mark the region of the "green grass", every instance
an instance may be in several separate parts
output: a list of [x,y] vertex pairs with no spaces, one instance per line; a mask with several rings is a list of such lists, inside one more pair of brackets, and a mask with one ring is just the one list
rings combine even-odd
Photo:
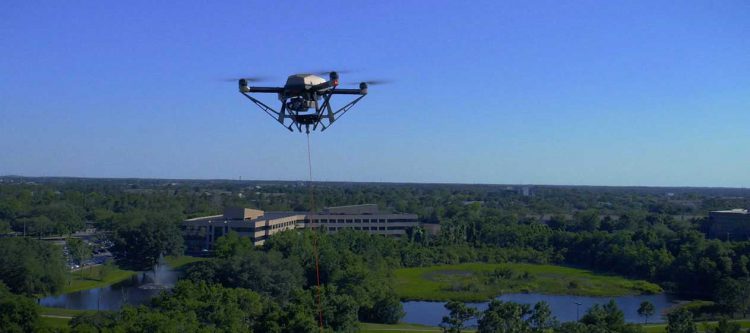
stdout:
[[73,317],[79,314],[96,312],[96,310],[82,310],[70,309],[50,307],[40,307],[39,314],[41,315],[45,315],[66,316]]
[[[391,325],[387,324],[365,323],[360,323],[360,332],[365,333],[372,333],[395,332],[442,332],[442,329],[440,327],[415,324],[400,323]],[[465,329],[461,332],[475,332],[475,330],[471,329]]]
[[511,263],[501,264],[469,263],[463,264],[399,269],[395,271],[396,291],[402,300],[427,300],[444,301],[448,300],[467,301],[484,301],[505,293],[533,292],[547,294],[593,296],[613,296],[660,293],[662,289],[657,285],[641,280],[631,280],[620,276],[597,274],[588,270],[560,266],[529,264],[515,264]]
[[[61,293],[70,293],[78,291],[107,286],[124,280],[136,274],[136,271],[120,269],[119,267],[113,265],[105,269],[103,265],[99,265],[82,269],[78,271],[70,273],[70,283],[65,286]],[[178,269],[192,263],[200,261],[209,260],[209,258],[186,256],[169,256],[164,259],[173,269]],[[99,275],[102,269],[108,270],[103,277]]]
[[70,329],[68,324],[69,324],[70,319],[64,318],[59,318],[39,317],[38,327],[44,331],[49,332],[68,332]]
[[79,314],[90,312],[95,312],[95,310],[77,310],[60,308],[46,307],[40,307],[39,312],[40,316],[39,321],[39,328],[54,332],[66,332],[70,330],[68,325],[71,319],[67,318],[45,317],[47,315],[66,317],[73,317]]
[[[666,333],[666,324],[650,324],[646,325],[643,325],[644,331],[646,333]],[[705,332],[707,327],[715,327],[718,323],[715,321],[708,321],[704,322],[695,322],[699,332]],[[743,319],[741,320],[729,320],[732,322],[738,322],[743,329],[750,328],[750,319]]]
[[[78,291],[107,286],[124,280],[137,273],[136,271],[124,270],[114,265],[105,268],[104,264],[87,268],[74,272],[70,272],[70,282],[63,288],[62,293],[70,293]],[[101,270],[105,270],[104,276],[100,276]]]
[[[360,332],[366,333],[399,332],[442,332],[441,327],[401,323],[393,325],[369,323],[360,323]],[[647,325],[642,325],[645,333],[666,333],[666,324],[649,324]],[[708,322],[697,322],[696,324],[699,332],[705,332],[706,327],[715,327],[717,323],[716,321],[710,321]],[[744,330],[745,329],[750,328],[750,319],[745,319],[741,320],[733,320],[733,322],[738,322]],[[475,330],[470,329],[468,330],[461,330],[465,332],[475,332]]]
[[173,269],[177,269],[189,264],[202,261],[210,260],[210,258],[201,257],[185,256],[169,256],[164,258],[167,264]]

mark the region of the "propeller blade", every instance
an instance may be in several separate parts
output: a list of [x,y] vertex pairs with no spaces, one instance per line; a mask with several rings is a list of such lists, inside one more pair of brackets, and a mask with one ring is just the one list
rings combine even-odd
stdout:
[[393,83],[393,80],[385,79],[378,79],[374,80],[369,80],[357,82],[351,82],[346,84],[346,85],[351,86],[357,86],[362,82],[366,83],[368,86],[377,85],[383,85]]
[[346,74],[354,72],[351,70],[327,70],[325,71],[313,71],[310,73],[317,75],[328,75],[332,72],[336,72],[339,74]]
[[230,82],[236,82],[240,80],[240,79],[244,79],[248,82],[256,82],[269,81],[271,78],[264,76],[250,76],[246,77],[226,78],[221,79],[221,81]]

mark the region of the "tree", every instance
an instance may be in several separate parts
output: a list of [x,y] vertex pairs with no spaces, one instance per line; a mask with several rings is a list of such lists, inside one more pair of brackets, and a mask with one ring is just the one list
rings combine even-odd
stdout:
[[478,312],[475,308],[468,307],[465,303],[454,301],[450,301],[445,304],[445,308],[449,310],[449,315],[443,317],[440,325],[445,333],[460,333],[464,326],[465,322],[477,316]]
[[565,322],[558,327],[554,329],[554,333],[588,333],[590,332],[589,328],[585,324],[578,322]]
[[[257,252],[251,250],[245,254],[234,256],[218,261],[215,272],[212,279],[227,287],[236,287],[247,288],[264,295],[270,296],[282,302],[289,299],[291,291],[303,287],[303,272],[300,266],[291,260],[285,258],[277,251]],[[191,271],[193,277],[200,271]],[[201,266],[202,270],[212,266]]]
[[0,238],[0,281],[5,283],[12,292],[29,295],[47,294],[57,292],[63,287],[67,271],[65,266],[60,248],[49,243],[30,238],[19,237],[15,238]]
[[317,307],[314,301],[314,296],[307,291],[299,289],[292,292],[292,297],[290,301],[284,305],[281,318],[280,317],[279,322],[284,329],[283,332],[287,332],[291,333],[298,332],[314,332],[318,330]]
[[546,332],[550,329],[557,327],[558,323],[557,319],[553,315],[548,303],[544,301],[540,301],[534,305],[529,321],[534,333],[539,333]]
[[38,306],[33,300],[23,296],[12,294],[4,284],[0,281],[0,333],[13,332],[31,332],[35,330],[38,320]]
[[648,318],[653,315],[654,315],[655,311],[655,307],[654,306],[651,302],[647,301],[643,301],[640,305],[637,311],[638,315],[642,317],[646,317],[644,323],[648,324]]
[[489,303],[488,309],[484,311],[479,321],[478,333],[490,333],[494,332],[507,333],[527,333],[531,332],[531,328],[529,324],[525,319],[531,312],[530,307],[525,304],[520,304],[512,302],[506,302],[494,300]]
[[125,266],[140,270],[149,270],[154,268],[162,255],[177,255],[182,254],[183,246],[183,240],[182,235],[175,221],[171,221],[160,215],[146,217],[135,217],[128,221],[119,224],[115,229],[113,237],[114,245],[112,249],[114,256]]
[[42,215],[29,218],[25,218],[19,219],[19,223],[23,223],[24,229],[24,235],[34,235],[41,240],[41,237],[46,235],[52,233],[54,229],[54,223],[46,216]]
[[693,316],[691,312],[683,308],[680,308],[671,312],[667,316],[668,323],[666,329],[667,333],[697,333],[697,328],[693,320]]
[[405,314],[403,310],[403,306],[396,294],[391,292],[382,296],[382,297],[376,300],[373,306],[368,319],[378,323],[393,324],[397,323]]
[[750,279],[738,279],[726,278],[721,281],[714,297],[723,311],[731,316],[738,312],[746,315],[748,311],[750,311]]
[[180,313],[195,315],[198,322],[207,326],[215,326],[225,331],[247,332],[258,324],[258,320],[263,314],[267,300],[256,293],[246,289],[238,288],[225,288],[218,285],[211,285],[204,283],[195,283],[179,281],[170,294],[160,296],[154,299],[153,303],[157,311],[167,314]]
[[591,209],[589,210],[576,212],[574,217],[578,225],[578,228],[585,231],[593,231],[598,230],[601,224],[598,211]]
[[589,309],[580,321],[585,324],[597,328],[597,329],[618,332],[625,330],[624,313],[619,309],[614,300],[611,300],[603,306],[602,305],[596,304]]
[[739,323],[733,322],[729,322],[726,318],[722,318],[718,323],[717,327],[712,329],[708,329],[707,332],[712,333],[741,333],[741,327]]
[[11,224],[7,221],[0,219],[0,235],[6,234],[11,232]]
[[[323,315],[325,319],[325,324],[330,327],[333,331],[340,332],[350,332],[355,330],[357,326],[357,319],[358,303],[352,296],[338,292],[337,288],[333,285],[325,285],[323,291],[324,296],[322,301]],[[314,289],[310,289],[311,295],[316,292]]]
[[229,233],[217,239],[214,248],[214,255],[219,258],[228,258],[233,256],[247,253],[255,248],[249,237],[240,237],[238,233],[234,231],[230,231]]
[[92,250],[90,246],[80,239],[74,238],[69,238],[67,241],[67,246],[72,259],[80,265],[83,265],[83,262],[88,259],[92,256]]
[[116,325],[117,313],[105,311],[97,312],[83,313],[72,318],[69,324],[72,332],[79,332],[83,333],[96,332],[103,332],[109,329],[111,329]]

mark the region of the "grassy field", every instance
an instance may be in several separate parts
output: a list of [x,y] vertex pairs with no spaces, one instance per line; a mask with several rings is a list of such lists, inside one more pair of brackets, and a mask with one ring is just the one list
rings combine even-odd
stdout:
[[48,332],[68,332],[70,329],[68,325],[70,319],[64,318],[60,318],[40,317],[38,327],[42,330]]
[[70,322],[71,318],[79,314],[89,312],[96,312],[92,310],[77,310],[57,308],[47,307],[40,307],[39,328],[54,332],[65,332],[69,331],[68,323]]
[[185,256],[169,256],[164,258],[169,266],[173,269],[178,269],[189,264],[196,262],[210,260],[210,258],[201,257]]
[[83,269],[75,272],[71,272],[69,282],[63,289],[62,293],[68,293],[110,285],[124,280],[137,273],[134,271],[121,269],[114,265],[105,266],[104,264]]
[[[360,332],[364,333],[389,332],[442,332],[441,327],[419,325],[417,324],[410,324],[402,323],[390,325],[386,324],[364,323],[360,323]],[[476,330],[470,329],[466,329],[461,332],[476,332]]]
[[48,315],[66,317],[71,317],[75,316],[79,314],[86,313],[97,312],[94,310],[81,310],[69,309],[49,307],[40,307],[39,315]]
[[[666,324],[651,324],[647,325],[643,325],[644,331],[647,333],[666,333]],[[700,322],[696,323],[699,332],[705,332],[710,326],[711,328],[716,327],[717,323],[716,321],[708,321],[706,322]],[[750,328],[750,320],[745,319],[743,320],[731,320],[734,322],[738,322],[741,326],[741,327],[745,329]]]
[[[108,266],[100,265],[82,269],[78,271],[70,273],[70,283],[66,285],[61,293],[68,293],[95,288],[103,287],[109,285],[122,281],[137,273],[136,271],[121,269],[114,265]],[[209,260],[209,258],[205,258],[188,256],[169,256],[164,259],[173,269],[178,269],[192,263],[200,261]],[[104,269],[104,273],[100,272]]]
[[[441,328],[433,326],[426,326],[422,325],[401,323],[393,325],[366,323],[360,323],[361,332],[365,333],[388,332],[442,332]],[[666,333],[666,324],[651,324],[643,326],[645,333]],[[716,321],[711,321],[709,322],[701,322],[697,323],[699,333],[700,332],[705,332],[708,327],[716,327]],[[745,329],[750,327],[750,320],[736,320]],[[475,330],[468,329],[470,330],[462,330],[465,332],[475,332]]]
[[597,274],[591,271],[561,266],[511,263],[501,264],[468,263],[464,264],[399,269],[395,271],[397,294],[404,300],[428,300],[443,301],[447,300],[470,301],[484,301],[505,293],[531,292],[548,294],[594,296],[616,296],[634,294],[646,294],[663,292],[659,286],[642,280],[631,280],[618,276]]

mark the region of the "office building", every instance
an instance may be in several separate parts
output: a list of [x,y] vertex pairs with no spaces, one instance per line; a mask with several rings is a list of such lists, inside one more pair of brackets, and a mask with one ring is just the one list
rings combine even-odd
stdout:
[[227,208],[222,215],[207,216],[189,219],[184,221],[182,227],[189,251],[194,252],[212,249],[216,239],[232,231],[237,232],[241,237],[250,237],[255,245],[261,245],[273,234],[287,230],[306,228],[323,228],[329,232],[335,232],[345,229],[350,229],[364,231],[370,233],[399,237],[405,235],[408,229],[419,226],[418,217],[414,214],[394,214],[381,212],[377,205],[371,204],[346,206],[328,207],[317,213],[301,212],[265,212],[260,210],[241,208]]
[[710,224],[708,237],[724,240],[728,240],[743,241],[750,240],[750,214],[747,209],[730,209],[732,210],[714,211],[709,212],[709,220]]

